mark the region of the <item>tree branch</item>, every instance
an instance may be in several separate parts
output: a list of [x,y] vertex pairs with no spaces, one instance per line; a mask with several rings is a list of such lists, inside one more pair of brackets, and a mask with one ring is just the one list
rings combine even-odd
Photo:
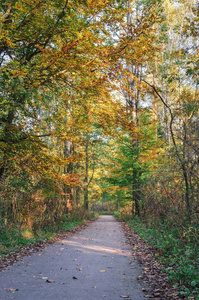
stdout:
[[0,142],[2,142],[6,144],[7,142],[7,144],[11,143],[15,144],[20,142],[21,141],[25,140],[29,138],[37,138],[50,136],[53,134],[51,133],[47,134],[45,134],[34,136],[28,135],[21,137],[17,139],[7,139],[9,140],[4,139],[0,139]]

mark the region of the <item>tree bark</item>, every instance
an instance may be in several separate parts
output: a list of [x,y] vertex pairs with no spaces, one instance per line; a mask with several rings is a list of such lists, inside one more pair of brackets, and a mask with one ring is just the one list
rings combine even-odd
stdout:
[[88,194],[88,173],[89,165],[88,148],[88,141],[86,138],[85,151],[85,171],[84,188],[84,207],[87,211],[89,207]]

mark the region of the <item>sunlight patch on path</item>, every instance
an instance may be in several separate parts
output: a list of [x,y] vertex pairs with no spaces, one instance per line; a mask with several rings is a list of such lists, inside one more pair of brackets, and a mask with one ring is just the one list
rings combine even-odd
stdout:
[[82,245],[82,242],[80,242],[69,240],[70,241],[65,240],[63,243],[71,246],[76,247],[83,250],[83,249],[85,250],[84,252],[88,253],[90,252],[85,249],[93,251],[113,254],[125,256],[131,257],[131,252],[129,251],[116,248],[107,247],[101,246],[92,245],[90,244],[86,245]]

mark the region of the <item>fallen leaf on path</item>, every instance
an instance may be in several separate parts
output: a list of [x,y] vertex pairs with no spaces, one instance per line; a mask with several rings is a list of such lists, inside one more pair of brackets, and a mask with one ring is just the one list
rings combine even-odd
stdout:
[[92,287],[95,289],[98,287],[94,286]]
[[47,279],[46,282],[51,283],[55,282],[55,280]]
[[105,270],[101,270],[98,272],[105,272]]
[[75,268],[79,271],[82,271],[82,268]]
[[6,291],[9,291],[13,293],[17,291],[19,291],[19,289],[7,288],[3,289]]
[[121,298],[129,298],[129,296],[125,295],[120,295]]

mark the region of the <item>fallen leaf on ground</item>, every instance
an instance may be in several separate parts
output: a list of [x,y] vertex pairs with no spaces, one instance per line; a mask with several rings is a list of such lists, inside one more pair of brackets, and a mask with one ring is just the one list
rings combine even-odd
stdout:
[[6,288],[3,290],[9,291],[13,293],[17,291],[19,291],[19,289],[7,288]]
[[46,282],[51,283],[56,282],[54,280],[48,279],[47,278]]
[[74,280],[79,279],[77,277],[73,276],[73,279],[76,279]]
[[100,270],[100,272],[105,272],[105,270]]
[[129,298],[129,296],[125,295],[120,295],[121,298]]
[[155,260],[157,251],[154,247],[147,245],[145,241],[139,237],[136,233],[129,229],[129,227],[124,223],[122,223],[122,226],[129,243],[134,251],[133,256],[137,258],[138,262],[142,264],[143,267],[142,276],[138,276],[137,279],[152,287],[144,290],[149,293],[143,297],[150,299],[158,299],[177,300],[184,299],[183,294],[181,297],[179,286],[173,287],[171,283],[168,280],[168,274],[164,270],[165,266]]
[[79,271],[82,271],[82,268],[75,268]]

